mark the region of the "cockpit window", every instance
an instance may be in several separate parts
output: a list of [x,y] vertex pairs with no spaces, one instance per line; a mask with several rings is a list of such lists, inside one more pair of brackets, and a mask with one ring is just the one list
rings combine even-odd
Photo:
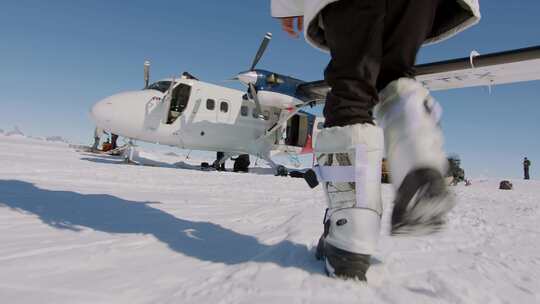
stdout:
[[274,73],[269,74],[266,79],[267,84],[271,85],[271,86],[280,84],[284,83],[284,81],[281,77]]
[[165,93],[169,88],[171,84],[171,81],[159,81],[150,85],[147,89],[150,89],[159,91],[163,93]]

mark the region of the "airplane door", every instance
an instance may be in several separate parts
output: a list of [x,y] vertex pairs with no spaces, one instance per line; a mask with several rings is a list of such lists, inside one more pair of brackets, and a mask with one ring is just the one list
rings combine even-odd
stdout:
[[231,102],[225,99],[219,99],[217,103],[216,109],[217,115],[217,122],[220,123],[229,123],[230,118],[231,114]]
[[317,134],[324,128],[324,124],[325,120],[324,117],[316,117],[314,122],[314,126],[312,132],[312,143],[314,147],[315,145],[315,143],[317,138]]
[[151,97],[145,104],[145,114],[143,124],[144,131],[153,132],[157,130],[162,120],[164,110],[164,104],[161,98],[157,97]]

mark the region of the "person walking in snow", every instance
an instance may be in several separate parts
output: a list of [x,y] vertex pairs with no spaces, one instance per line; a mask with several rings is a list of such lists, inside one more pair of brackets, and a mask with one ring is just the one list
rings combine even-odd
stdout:
[[214,166],[217,171],[226,171],[225,166],[225,162],[224,162],[220,165],[219,163],[221,160],[225,155],[225,153],[223,152],[217,152],[216,155],[216,161],[214,162]]
[[99,151],[99,146],[101,135],[103,134],[103,130],[96,128],[95,127],[94,134],[94,141],[93,145],[91,149],[92,152],[96,152]]
[[319,165],[320,175],[328,177],[323,183],[328,205],[324,220],[324,231],[317,249],[317,258],[323,258],[329,275],[364,280],[379,235],[382,210],[381,193],[381,162],[385,145],[394,188],[396,192],[391,227],[392,234],[425,232],[435,230],[444,222],[444,215],[454,206],[454,202],[443,181],[448,162],[443,147],[443,136],[438,126],[440,107],[422,84],[414,80],[414,66],[417,53],[421,45],[441,41],[471,26],[480,20],[478,0],[271,0],[272,16],[280,19],[284,31],[296,38],[302,30],[308,43],[317,48],[330,53],[331,59],[324,73],[325,79],[331,88],[324,107],[325,128],[318,134],[314,151]]
[[523,162],[524,174],[524,178],[525,180],[529,180],[530,179],[529,172],[529,168],[531,164],[530,160],[527,159],[527,157],[525,157]]
[[119,136],[115,134],[112,134],[111,132],[111,149],[114,150],[118,147],[117,145],[117,141]]

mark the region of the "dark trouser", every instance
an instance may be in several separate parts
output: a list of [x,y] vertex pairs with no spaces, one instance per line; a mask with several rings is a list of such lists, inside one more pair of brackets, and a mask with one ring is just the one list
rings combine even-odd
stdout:
[[328,5],[322,12],[323,22],[325,30],[325,38],[331,51],[331,60],[325,71],[325,79],[332,88],[328,95],[324,110],[327,127],[349,125],[359,123],[373,123],[372,110],[378,100],[378,93],[391,82],[400,78],[414,76],[414,66],[418,50],[431,32],[437,7],[440,0],[341,0]]
[[[225,155],[225,153],[223,152],[217,152],[216,161],[216,166],[217,164]],[[225,162],[224,161],[223,163],[215,168],[219,171],[225,171]]]
[[526,167],[524,169],[524,178],[525,180],[529,180],[530,178],[529,173],[529,169],[530,168]]
[[111,140],[112,148],[113,150],[117,148],[117,141],[119,136],[115,134],[112,134],[111,136]]

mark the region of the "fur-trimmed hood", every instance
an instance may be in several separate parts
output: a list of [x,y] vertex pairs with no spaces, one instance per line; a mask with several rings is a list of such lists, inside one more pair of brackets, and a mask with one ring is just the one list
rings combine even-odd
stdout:
[[[304,16],[304,32],[306,40],[315,47],[328,52],[328,47],[324,38],[324,27],[320,17],[320,13],[327,5],[340,0],[271,0],[272,17],[278,17]],[[425,42],[425,44],[435,43],[449,38],[479,22],[481,17],[478,0],[454,0],[443,4],[444,7],[438,12],[436,16],[432,33]]]

